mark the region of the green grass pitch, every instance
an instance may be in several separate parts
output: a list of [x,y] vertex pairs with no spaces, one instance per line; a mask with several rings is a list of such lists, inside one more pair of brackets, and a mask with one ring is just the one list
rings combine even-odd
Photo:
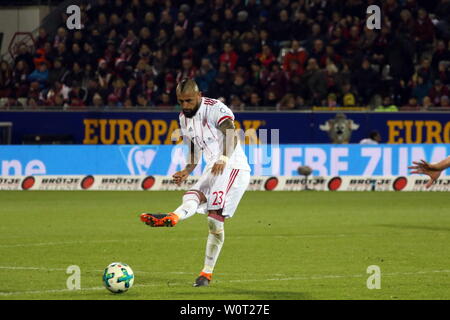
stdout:
[[[90,192],[38,191],[28,192],[2,191],[0,195],[0,299],[201,299],[228,299],[232,300],[263,299],[450,299],[450,199],[448,193],[376,192],[247,192],[233,218],[226,221],[225,243],[210,287],[195,288],[191,286],[203,264],[207,230],[205,215],[196,215],[172,228],[149,228],[139,221],[138,214],[147,211],[168,211],[178,207],[182,192]],[[128,263],[136,273],[134,287],[124,294],[114,295],[102,287],[102,270],[110,263],[117,261]],[[81,291],[68,291],[66,285],[67,275],[66,270],[69,265],[78,265],[81,270]],[[369,290],[366,285],[369,275],[366,270],[372,264],[381,268],[381,288]]]

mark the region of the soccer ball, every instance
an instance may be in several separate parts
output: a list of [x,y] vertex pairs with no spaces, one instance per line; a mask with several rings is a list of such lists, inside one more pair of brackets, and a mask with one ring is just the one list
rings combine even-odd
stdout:
[[103,282],[106,288],[110,291],[114,293],[122,293],[128,291],[132,286],[134,282],[134,274],[131,268],[126,264],[118,262],[114,262],[107,266],[104,271],[103,278]]

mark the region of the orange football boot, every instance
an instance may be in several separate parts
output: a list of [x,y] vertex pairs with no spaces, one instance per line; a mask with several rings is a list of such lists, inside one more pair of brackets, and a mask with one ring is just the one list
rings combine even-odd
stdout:
[[192,285],[195,287],[208,286],[211,281],[212,277],[212,273],[209,273],[201,272],[198,278],[196,279],[194,284]]
[[164,214],[160,214],[142,213],[140,216],[140,220],[146,224],[152,227],[172,227],[176,225],[179,219],[179,218],[176,214],[172,213]]

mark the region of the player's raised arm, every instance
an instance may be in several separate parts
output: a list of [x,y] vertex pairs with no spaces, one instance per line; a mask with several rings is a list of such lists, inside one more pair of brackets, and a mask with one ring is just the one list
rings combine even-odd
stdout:
[[430,188],[434,182],[438,179],[442,171],[450,167],[450,156],[436,163],[429,163],[423,160],[419,161],[421,162],[413,161],[413,166],[409,166],[408,168],[414,170],[410,172],[413,174],[425,174],[427,175],[432,179],[426,184],[426,188]]

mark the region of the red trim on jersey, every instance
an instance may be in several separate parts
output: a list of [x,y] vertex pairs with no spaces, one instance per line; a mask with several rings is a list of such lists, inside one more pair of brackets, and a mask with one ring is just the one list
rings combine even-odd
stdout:
[[[239,169],[233,169],[232,174],[233,175],[230,179],[230,181],[227,188],[225,195],[227,194],[234,182],[239,172]],[[233,172],[234,170],[234,174]]]
[[[232,173],[230,176],[232,175],[234,176],[231,179],[230,177],[230,181],[227,187],[227,189],[225,195],[225,199],[222,206],[222,210],[225,206],[226,200],[226,196],[228,192],[231,188],[234,183],[235,179],[237,176],[239,172],[239,169],[234,169],[233,168]],[[233,171],[234,171],[234,175],[233,175]]]
[[217,124],[220,125],[223,120],[228,119],[226,118],[232,119],[232,117],[227,115],[228,116],[222,116],[224,117],[220,118]]

